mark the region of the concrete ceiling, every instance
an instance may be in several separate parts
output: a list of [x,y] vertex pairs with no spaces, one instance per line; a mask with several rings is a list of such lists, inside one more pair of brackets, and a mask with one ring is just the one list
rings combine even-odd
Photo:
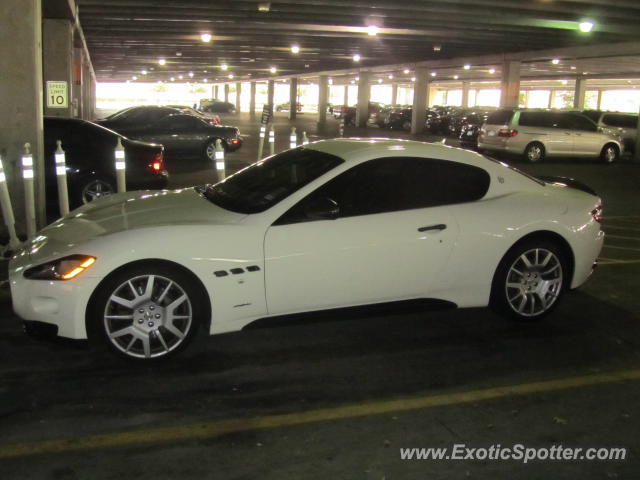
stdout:
[[[277,68],[277,75],[287,75],[430,60],[437,61],[453,58],[553,48],[640,41],[640,2],[636,0],[426,0],[387,1],[379,0],[298,0],[274,2],[251,0],[78,0],[79,15],[98,81],[123,81],[147,69],[146,81],[166,80],[193,72],[193,80],[224,81],[231,72],[236,80],[268,77],[272,66]],[[598,65],[565,63],[561,66],[533,63],[523,64],[523,75],[564,75],[619,67],[619,63],[608,65],[600,59]],[[591,33],[579,33],[578,22],[589,19],[596,24]],[[627,60],[629,69],[640,73],[640,60],[631,57]],[[477,65],[473,73],[491,75],[487,70],[500,67],[487,65],[483,73]],[[201,33],[211,33],[212,41],[205,44],[200,37]],[[368,35],[367,26],[378,26],[377,36]],[[299,45],[300,53],[291,53],[291,45]],[[353,62],[353,54],[361,55],[361,62]],[[450,76],[466,74],[450,69]],[[157,64],[160,58],[167,59],[164,67]],[[228,71],[221,70],[222,63],[228,65]]]

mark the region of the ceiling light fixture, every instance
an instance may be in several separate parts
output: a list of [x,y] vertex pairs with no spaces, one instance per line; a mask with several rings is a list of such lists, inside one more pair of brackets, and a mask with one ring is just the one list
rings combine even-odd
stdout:
[[407,68],[406,67],[403,71],[404,74],[408,74],[410,73],[410,69]]
[[594,23],[590,21],[581,21],[578,26],[580,31],[583,33],[587,33],[591,32],[594,26]]
[[490,68],[488,72],[490,73],[488,74],[495,74],[496,70],[494,68]]
[[356,82],[357,81],[361,80],[360,79],[359,76],[355,77]]
[[138,79],[138,77],[134,75],[133,77],[132,75],[132,80],[134,80],[134,81]]
[[358,54],[354,54],[353,57],[352,56],[354,62],[359,62],[361,60],[361,56]]
[[458,80],[459,79],[459,75],[455,75],[454,74],[453,79]]
[[375,25],[371,25],[367,27],[367,34],[370,36],[376,36],[379,30],[379,28]]
[[411,80],[413,82],[417,81],[416,80],[416,77],[412,77]]
[[551,60],[551,63],[555,65],[558,65],[560,63],[560,59],[555,58]]
[[208,33],[202,33],[200,37],[202,41],[203,42],[208,43],[211,41],[212,37],[212,35]]
[[442,48],[442,46],[440,45],[434,45],[433,47],[433,51],[436,52],[440,52]]
[[292,45],[291,48],[291,52],[294,54],[298,54],[300,51],[300,47],[297,45]]
[[390,80],[394,78],[393,74],[389,74],[388,76],[388,80],[389,78]]
[[183,75],[179,75],[178,79],[179,78],[181,80],[184,78]]
[[472,67],[468,64],[466,64],[463,66],[464,70],[468,70]]
[[143,75],[147,75],[148,71],[147,73],[147,70],[143,69],[142,71],[141,69],[141,74]]
[[228,76],[229,79],[233,79],[234,77],[234,76],[231,72]]
[[220,65],[221,70],[226,71],[228,69],[228,65],[224,63]]
[[158,61],[158,64],[162,66],[164,66],[166,64],[166,60],[164,58],[160,58]]
[[380,78],[378,78],[377,82],[380,83],[382,83],[384,81]]
[[258,11],[263,12],[269,12],[270,10],[270,3],[268,2],[258,3]]
[[270,67],[270,71],[273,75],[274,74],[277,72],[277,68],[275,66],[271,66],[273,67]]
[[182,52],[181,51],[177,51],[175,55],[179,57],[183,56],[182,55]]
[[194,77],[194,73],[193,72],[189,72],[188,75],[188,76],[192,78]]
[[175,81],[175,77],[170,77],[170,81],[173,82]]
[[437,72],[431,72],[430,76],[431,75],[433,77],[437,76]]

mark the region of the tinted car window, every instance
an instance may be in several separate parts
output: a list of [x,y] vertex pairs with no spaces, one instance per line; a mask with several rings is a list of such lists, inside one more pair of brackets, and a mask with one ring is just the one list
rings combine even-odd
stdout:
[[373,160],[359,165],[343,173],[314,192],[285,214],[277,223],[292,223],[306,221],[305,210],[306,204],[318,198],[327,197],[335,201],[340,209],[340,217],[348,217],[423,208],[474,201],[483,197],[488,190],[490,178],[487,172],[481,168],[442,160],[405,157],[391,157]]
[[570,124],[570,128],[572,129],[584,131],[597,131],[597,125],[593,121],[586,117],[580,114],[563,114],[569,118]]
[[553,114],[549,112],[520,112],[519,123],[522,126],[526,126],[548,128],[553,128],[558,126],[558,116]]
[[602,121],[605,125],[610,126],[624,128],[637,128],[638,121],[638,117],[633,115],[613,114],[605,114],[602,119]]
[[581,112],[581,113],[589,118],[595,122],[598,122],[599,119],[601,114],[601,111],[595,110],[588,110]]
[[212,202],[228,210],[249,214],[261,212],[266,210],[317,178],[344,162],[340,157],[310,149],[300,147],[273,156],[263,161],[255,163],[217,184],[198,187],[198,191]]
[[141,109],[138,111],[127,116],[124,121],[128,123],[152,123],[168,115],[177,113],[177,110],[168,108],[154,108],[152,109]]
[[487,119],[487,123],[493,125],[506,125],[510,123],[512,116],[514,112],[511,110],[498,110],[493,112],[489,115]]

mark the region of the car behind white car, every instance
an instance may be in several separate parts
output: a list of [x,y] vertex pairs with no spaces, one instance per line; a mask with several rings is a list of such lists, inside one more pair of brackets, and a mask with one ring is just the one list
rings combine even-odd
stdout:
[[589,277],[605,237],[600,228],[601,200],[586,188],[573,181],[541,181],[481,155],[443,145],[384,139],[338,139],[318,142],[280,153],[245,169],[217,184],[176,190],[119,194],[85,205],[47,227],[10,261],[10,280],[14,311],[30,325],[48,325],[63,337],[94,340],[128,358],[149,359],[164,357],[182,349],[200,326],[212,334],[239,330],[257,319],[317,310],[417,299],[432,299],[460,307],[488,306],[518,319],[536,319],[552,311],[564,291],[580,286]]

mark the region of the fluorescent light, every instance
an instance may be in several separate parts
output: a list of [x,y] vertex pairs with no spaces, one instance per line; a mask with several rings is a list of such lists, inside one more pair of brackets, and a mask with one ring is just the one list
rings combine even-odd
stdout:
[[411,80],[413,82],[417,81],[416,80],[416,77],[412,77]]
[[555,58],[553,59],[552,59],[551,63],[555,65],[558,65],[560,63],[560,59]]
[[228,65],[223,63],[224,64],[221,64],[220,68],[222,69],[220,70],[226,71],[228,69]]
[[234,76],[231,72],[228,76],[229,79],[233,79],[234,77]]
[[410,69],[407,68],[406,67],[403,71],[404,74],[408,74],[410,73]]
[[276,73],[277,72],[277,68],[274,66],[273,65],[270,69],[271,74],[272,73]]
[[389,76],[388,74],[388,79],[390,79],[390,80],[394,78],[394,77],[391,73]]
[[291,52],[295,54],[298,54],[300,51],[300,47],[298,45],[295,45],[291,46]]
[[175,81],[175,77],[170,77],[170,81],[173,82]]
[[164,66],[166,64],[166,60],[163,58],[162,58],[158,60],[158,64],[162,66]]
[[584,33],[590,33],[594,26],[594,23],[590,21],[583,21],[579,23],[579,30]]
[[189,72],[188,75],[188,76],[192,78],[194,77],[194,73],[193,72]]
[[134,80],[134,81],[138,79],[138,77],[134,75],[133,77],[132,75],[132,80]]
[[377,82],[380,83],[382,83],[383,80],[380,78],[378,78]]
[[183,75],[179,75],[178,79],[179,78],[181,80],[184,78]]
[[141,69],[141,74],[143,75],[147,75],[147,70],[143,69],[142,71]]
[[490,68],[488,72],[491,74],[495,74],[496,70],[494,68]]
[[437,74],[437,72],[431,72],[430,76],[431,75],[433,77],[435,77]]
[[354,62],[359,62],[361,60],[361,56],[358,54],[354,54],[353,57],[352,56]]
[[468,64],[466,64],[462,67],[466,70],[468,70],[472,67]]
[[203,42],[207,43],[211,41],[212,37],[212,35],[208,33],[202,33],[200,37]]
[[367,34],[370,36],[376,36],[379,30],[379,28],[375,25],[371,25],[367,27]]
[[455,75],[452,77],[456,80],[458,80],[459,79],[459,75]]

